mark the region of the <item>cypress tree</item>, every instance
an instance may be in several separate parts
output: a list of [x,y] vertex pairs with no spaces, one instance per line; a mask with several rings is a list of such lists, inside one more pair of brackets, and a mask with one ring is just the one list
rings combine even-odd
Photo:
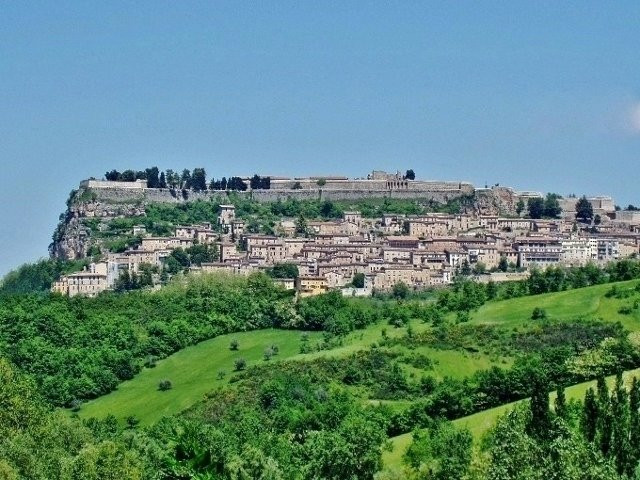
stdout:
[[599,414],[596,426],[598,435],[598,443],[603,456],[608,457],[611,452],[612,426],[611,404],[609,395],[609,391],[603,376],[600,376],[597,380],[597,398]]
[[618,473],[621,474],[627,469],[627,465],[629,452],[629,398],[622,379],[622,374],[618,373],[616,377],[616,381],[614,393],[611,400],[612,406],[612,454],[615,458],[615,462]]
[[551,413],[549,407],[549,398],[547,388],[547,383],[542,375],[538,375],[533,379],[532,392],[530,403],[531,418],[528,427],[528,433],[540,441],[548,441],[552,436],[552,430]]
[[635,467],[640,459],[640,381],[639,383],[635,376],[632,381],[629,398],[629,455],[627,463],[627,475],[631,477],[635,468]]
[[594,442],[596,436],[598,419],[599,415],[599,410],[594,391],[591,387],[586,391],[581,420],[581,428],[585,437],[588,442]]
[[555,408],[555,412],[557,416],[563,419],[566,419],[567,413],[567,409],[565,393],[564,387],[558,386],[556,391]]

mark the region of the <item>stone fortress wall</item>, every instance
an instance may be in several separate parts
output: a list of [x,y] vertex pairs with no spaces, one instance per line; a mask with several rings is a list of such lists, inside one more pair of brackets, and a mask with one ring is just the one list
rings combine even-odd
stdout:
[[[399,173],[393,174],[379,171],[375,171],[366,178],[352,179],[341,176],[290,178],[272,177],[270,189],[250,190],[234,193],[241,196],[245,196],[261,202],[270,202],[292,198],[300,200],[353,200],[363,198],[378,198],[425,199],[444,203],[462,196],[473,195],[476,190],[471,182],[406,180]],[[130,202],[166,202],[171,203],[221,197],[228,195],[226,191],[212,191],[200,192],[188,191],[184,197],[181,190],[147,188],[145,182],[141,180],[134,182],[117,182],[90,179],[81,182],[80,189],[94,193],[96,201],[121,203]]]

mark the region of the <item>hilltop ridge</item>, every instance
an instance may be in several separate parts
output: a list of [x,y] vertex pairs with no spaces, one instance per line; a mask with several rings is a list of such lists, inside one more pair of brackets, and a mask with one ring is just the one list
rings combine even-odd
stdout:
[[82,219],[100,218],[105,220],[120,217],[142,217],[150,204],[182,204],[199,200],[227,203],[230,197],[248,199],[258,202],[279,202],[291,199],[317,201],[349,201],[384,198],[442,204],[459,201],[464,205],[461,212],[488,215],[514,215],[519,201],[526,201],[530,198],[541,198],[543,194],[536,192],[519,192],[511,188],[497,185],[490,188],[477,188],[467,181],[437,181],[416,179],[412,169],[405,174],[374,171],[365,178],[350,178],[335,175],[291,178],[263,176],[223,178],[219,180],[213,179],[207,185],[204,169],[195,169],[203,178],[196,182],[191,173],[175,174],[170,170],[159,173],[156,167],[141,172],[108,172],[103,180],[89,179],[81,181],[77,190],[73,190],[67,202],[67,210],[62,214],[49,249],[52,258],[84,258],[89,254],[86,241],[91,233],[83,224]]

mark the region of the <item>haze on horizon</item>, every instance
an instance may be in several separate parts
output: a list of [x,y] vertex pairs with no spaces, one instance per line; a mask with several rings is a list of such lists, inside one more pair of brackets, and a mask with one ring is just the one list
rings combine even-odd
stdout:
[[373,169],[414,169],[419,178],[463,180],[565,194],[611,194],[621,206],[640,202],[637,188],[640,159],[640,38],[637,27],[640,2],[581,2],[578,7],[564,2],[445,2],[140,2],[12,2],[3,4],[0,25],[0,160],[3,166],[0,275],[22,263],[46,256],[52,233],[70,190],[82,179],[116,169],[205,167],[209,176],[261,173],[288,175],[329,174],[363,176]]

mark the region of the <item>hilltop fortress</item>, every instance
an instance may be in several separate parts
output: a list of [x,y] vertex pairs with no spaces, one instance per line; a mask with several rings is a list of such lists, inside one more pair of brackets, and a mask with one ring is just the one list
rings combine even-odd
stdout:
[[[512,212],[518,200],[522,199],[526,202],[529,198],[543,196],[537,192],[518,192],[508,187],[495,187],[476,190],[472,183],[464,181],[438,181],[409,179],[397,172],[391,173],[375,170],[364,178],[352,178],[332,175],[292,178],[270,176],[269,188],[251,189],[249,177],[242,177],[247,186],[247,190],[234,192],[261,202],[269,202],[293,198],[301,200],[352,200],[362,198],[388,198],[422,199],[445,203],[460,197],[476,195],[485,198],[486,213]],[[112,202],[134,201],[153,202],[175,202],[188,201],[226,194],[225,190],[184,191],[168,188],[148,188],[145,179],[127,182],[89,179],[81,182],[79,190],[91,192],[97,201]]]

